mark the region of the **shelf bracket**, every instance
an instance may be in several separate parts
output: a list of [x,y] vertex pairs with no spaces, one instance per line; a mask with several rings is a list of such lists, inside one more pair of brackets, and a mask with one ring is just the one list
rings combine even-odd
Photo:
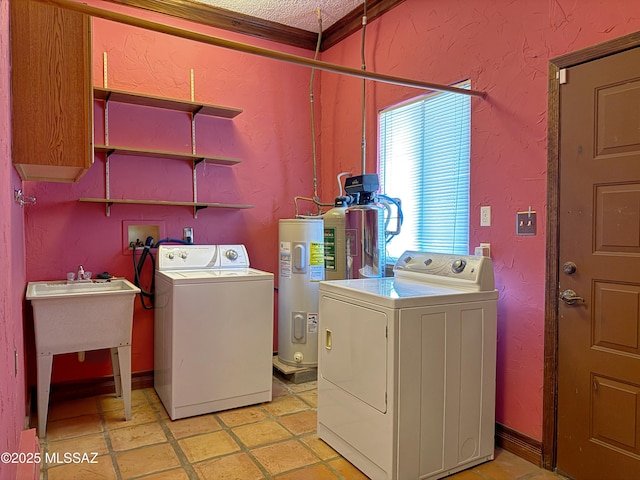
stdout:
[[[194,218],[197,218],[197,214],[198,208],[196,204],[197,204],[197,163],[200,163],[197,160],[193,162],[192,172],[193,190],[194,213]],[[202,161],[203,159],[199,160]]]
[[199,210],[206,209],[207,207],[207,205],[194,205],[194,218],[197,218],[197,213]]
[[[105,160],[105,199],[110,199],[110,156],[113,151],[114,150],[106,151]],[[105,212],[107,217],[111,216],[110,215],[110,209],[113,202],[105,203]]]

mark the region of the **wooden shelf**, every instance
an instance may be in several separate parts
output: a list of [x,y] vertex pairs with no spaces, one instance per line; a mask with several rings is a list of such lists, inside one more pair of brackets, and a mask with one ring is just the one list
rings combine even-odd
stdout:
[[[100,203],[106,206],[106,215],[110,216],[110,209],[113,204],[127,204],[173,206],[185,206],[193,208],[193,216],[197,219],[197,211],[206,208],[241,209],[254,208],[251,205],[199,202],[197,196],[196,168],[198,164],[204,162],[224,166],[232,166],[242,161],[238,159],[198,154],[166,151],[116,145],[94,145],[94,153],[105,153],[105,191],[104,198],[79,198],[80,202]],[[148,200],[142,199],[116,199],[110,198],[110,157],[114,154],[127,156],[148,157],[162,159],[190,161],[192,165],[192,183],[193,201]],[[205,115],[231,119],[241,113],[240,109],[166,98],[98,87],[93,87],[94,98],[105,102],[104,116],[105,140],[108,144],[109,113],[109,103],[114,102],[153,107],[188,113],[191,121],[191,149],[195,151],[195,141],[196,115]]]
[[100,203],[109,205],[114,204],[130,204],[153,205],[176,206],[185,206],[192,207],[197,210],[203,209],[208,207],[215,208],[240,209],[248,209],[253,208],[253,205],[233,204],[206,202],[173,201],[155,200],[125,199],[87,198],[80,198],[79,202]]
[[181,100],[164,98],[155,96],[130,92],[94,87],[94,98],[99,100],[120,102],[131,104],[161,108],[190,113],[226,118],[233,118],[242,113],[242,109]]
[[218,165],[231,166],[242,162],[238,159],[222,157],[208,156],[205,155],[164,151],[143,149],[131,147],[108,145],[94,145],[94,152],[105,153],[108,155],[114,154],[134,156],[143,156],[157,158],[193,161],[196,165],[202,161]]

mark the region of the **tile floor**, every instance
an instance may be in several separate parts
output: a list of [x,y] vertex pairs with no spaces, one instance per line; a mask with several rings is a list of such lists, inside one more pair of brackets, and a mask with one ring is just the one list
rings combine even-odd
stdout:
[[[273,382],[273,402],[191,418],[171,421],[152,388],[132,391],[132,419],[125,422],[122,402],[111,394],[51,404],[46,438],[41,440],[42,455],[51,458],[59,457],[60,461],[42,465],[41,478],[47,480],[103,479],[188,480],[232,479],[247,480],[271,479],[284,480],[305,480],[366,479],[366,477],[315,435],[317,401],[316,382],[294,384],[275,376]],[[535,480],[564,478],[540,469],[509,452],[497,449],[495,460],[454,475],[449,480]],[[79,463],[65,463],[66,458]]]

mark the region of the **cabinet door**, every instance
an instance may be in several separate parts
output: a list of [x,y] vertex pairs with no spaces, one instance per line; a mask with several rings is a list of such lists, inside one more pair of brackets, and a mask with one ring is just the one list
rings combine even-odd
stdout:
[[22,179],[71,182],[79,180],[93,162],[93,130],[91,80],[91,45],[90,18],[85,15],[31,0],[10,1],[12,130],[12,154],[13,162]]

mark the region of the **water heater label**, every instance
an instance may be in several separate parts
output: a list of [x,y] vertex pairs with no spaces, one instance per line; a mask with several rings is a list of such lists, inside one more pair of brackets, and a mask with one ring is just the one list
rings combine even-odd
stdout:
[[309,258],[310,272],[310,281],[322,281],[324,278],[324,242],[310,242],[309,246],[310,252]]
[[308,313],[307,316],[307,332],[310,334],[316,334],[318,331],[318,314],[316,313]]
[[291,249],[291,242],[280,242],[280,255],[279,253],[280,261],[280,276],[284,278],[291,278],[292,272]]
[[324,230],[324,255],[325,269],[335,271],[336,269],[336,231],[335,227],[325,227]]

